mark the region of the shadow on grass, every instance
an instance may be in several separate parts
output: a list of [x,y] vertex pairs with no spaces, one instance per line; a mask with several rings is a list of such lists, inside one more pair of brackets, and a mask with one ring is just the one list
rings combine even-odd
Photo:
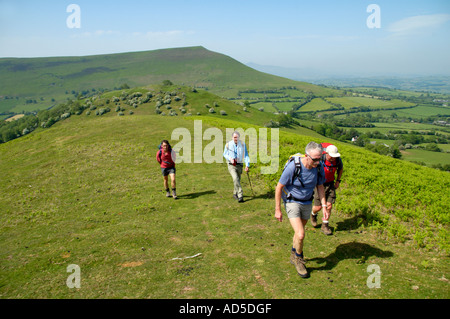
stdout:
[[340,231],[349,231],[358,229],[361,225],[360,218],[361,220],[361,216],[358,215],[336,223],[336,229]]
[[177,195],[177,199],[192,199],[197,198],[201,196],[207,195],[214,194],[217,192],[213,190],[210,190],[206,191],[193,193],[183,194]]
[[358,263],[364,263],[368,258],[373,256],[377,257],[384,258],[392,257],[394,254],[390,251],[385,251],[378,248],[364,243],[352,242],[339,245],[334,252],[329,255],[325,257],[318,257],[307,260],[310,261],[314,261],[319,264],[325,264],[320,267],[307,267],[310,272],[314,271],[323,270],[330,270],[334,268],[340,261],[347,259],[358,259]]
[[269,191],[264,194],[260,194],[253,196],[253,195],[250,190],[249,193],[248,191],[249,195],[244,195],[244,198],[246,202],[249,201],[256,199],[261,199],[259,198],[268,199],[274,199],[274,193],[273,191]]

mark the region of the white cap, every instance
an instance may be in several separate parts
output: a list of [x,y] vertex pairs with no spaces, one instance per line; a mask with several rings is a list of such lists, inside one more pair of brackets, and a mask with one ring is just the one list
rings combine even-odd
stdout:
[[326,148],[326,152],[332,157],[339,157],[341,156],[339,152],[338,154],[338,150],[336,146],[334,145],[330,145]]

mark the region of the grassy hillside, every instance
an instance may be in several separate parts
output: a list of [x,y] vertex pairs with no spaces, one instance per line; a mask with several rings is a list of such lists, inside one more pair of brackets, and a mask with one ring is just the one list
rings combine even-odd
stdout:
[[312,90],[321,90],[320,87],[310,84],[286,79],[257,71],[225,55],[210,51],[202,47],[181,48],[103,55],[76,57],[24,58],[0,58],[0,96],[8,98],[0,100],[0,113],[10,111],[17,112],[45,109],[68,98],[72,99],[80,94],[92,94],[100,90],[117,88],[126,83],[129,87],[133,87],[159,83],[167,79],[184,85],[208,88],[222,95],[235,95],[238,89],[255,87],[262,88],[269,88],[287,86],[299,86]]
[[[193,117],[153,115],[154,106],[139,105],[130,116],[128,108],[121,117],[113,110],[101,116],[81,114],[73,116],[50,127],[0,145],[1,192],[0,197],[0,298],[449,298],[448,281],[450,274],[448,255],[449,240],[447,203],[450,178],[434,170],[380,156],[356,147],[337,144],[345,159],[346,171],[332,220],[335,235],[327,237],[308,224],[304,252],[312,276],[307,281],[299,278],[289,260],[292,232],[288,220],[278,223],[273,216],[274,201],[272,192],[286,156],[295,151],[302,151],[311,138],[286,131],[280,134],[280,169],[273,177],[259,174],[260,164],[252,165],[250,174],[255,195],[251,195],[250,186],[244,174],[245,203],[239,204],[232,198],[232,181],[224,164],[182,163],[177,166],[177,187],[179,199],[166,198],[162,190],[162,178],[155,158],[156,148],[162,138],[169,138],[175,128],[184,127],[193,132]],[[231,128],[251,126],[216,113],[202,118],[204,131],[207,127]],[[81,270],[81,289],[71,289],[66,286],[67,266],[77,264]],[[381,270],[381,289],[371,289],[367,287],[368,265],[377,264]],[[255,116],[265,114],[252,110]],[[189,259],[175,259],[199,255]]]
[[[424,123],[429,126],[424,132],[429,135],[425,141],[418,141],[412,147],[426,151],[422,164],[448,171],[448,160],[450,155],[438,154],[443,160],[436,164],[428,159],[436,155],[432,150],[445,149],[434,144],[449,144],[448,137],[447,119],[450,109],[446,106],[448,95],[401,91],[379,88],[348,88],[340,90],[286,79],[257,71],[225,55],[210,51],[202,47],[190,47],[138,52],[78,57],[69,57],[0,59],[0,121],[19,113],[57,108],[61,103],[76,101],[81,97],[92,97],[122,87],[132,87],[158,84],[167,79],[186,87],[205,88],[210,92],[238,103],[250,103],[254,109],[262,110],[266,113],[256,117],[264,118],[264,122],[252,119],[256,114],[239,115],[227,113],[229,118],[237,117],[250,119],[251,123],[267,124],[271,119],[277,121],[275,117],[270,118],[270,113],[278,113],[289,112],[301,120],[336,125],[342,130],[355,125],[353,134],[343,134],[349,143],[354,136],[367,135],[360,139],[362,144],[367,144],[374,141],[367,137],[368,133],[396,134],[400,141],[391,149],[410,147],[401,134],[390,132],[412,121]],[[377,129],[380,122],[392,124],[392,130]],[[8,140],[22,134],[25,128],[21,126],[21,130],[0,140]],[[403,158],[407,160],[417,160],[408,152],[403,152]],[[433,140],[430,136],[435,133],[440,136]],[[387,136],[377,136],[378,139],[387,139]],[[205,110],[195,110],[194,115]],[[435,125],[436,121],[445,123],[440,125]],[[367,125],[372,126],[369,130],[364,129]],[[376,151],[383,152],[387,151],[381,148]],[[419,125],[410,128],[416,130]],[[326,135],[330,138],[339,137]]]

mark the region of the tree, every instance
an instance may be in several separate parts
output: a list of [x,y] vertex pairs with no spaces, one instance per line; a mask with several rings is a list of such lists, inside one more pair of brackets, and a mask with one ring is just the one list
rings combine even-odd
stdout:
[[390,149],[390,153],[393,158],[395,158],[399,159],[403,156],[402,155],[398,147],[394,146],[391,146]]
[[292,117],[292,116],[284,114],[281,114],[277,116],[276,122],[277,122],[279,126],[286,127],[291,127],[289,126],[294,125],[297,123]]

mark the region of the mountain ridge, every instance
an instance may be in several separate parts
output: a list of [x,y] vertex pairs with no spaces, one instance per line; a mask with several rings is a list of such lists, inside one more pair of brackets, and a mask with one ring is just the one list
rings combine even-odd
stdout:
[[[55,103],[62,102],[70,98],[70,93],[76,98],[77,93],[85,91],[111,90],[125,84],[131,87],[142,86],[160,83],[167,79],[173,82],[182,85],[205,88],[221,92],[231,89],[266,88],[285,86],[301,86],[307,89],[321,90],[318,86],[288,79],[257,71],[234,59],[223,54],[211,51],[201,46],[175,48],[113,54],[72,57],[28,58],[0,58],[0,97],[0,112],[12,110],[16,112],[23,110],[44,109],[51,106],[50,100]],[[28,105],[30,102],[37,105]]]

